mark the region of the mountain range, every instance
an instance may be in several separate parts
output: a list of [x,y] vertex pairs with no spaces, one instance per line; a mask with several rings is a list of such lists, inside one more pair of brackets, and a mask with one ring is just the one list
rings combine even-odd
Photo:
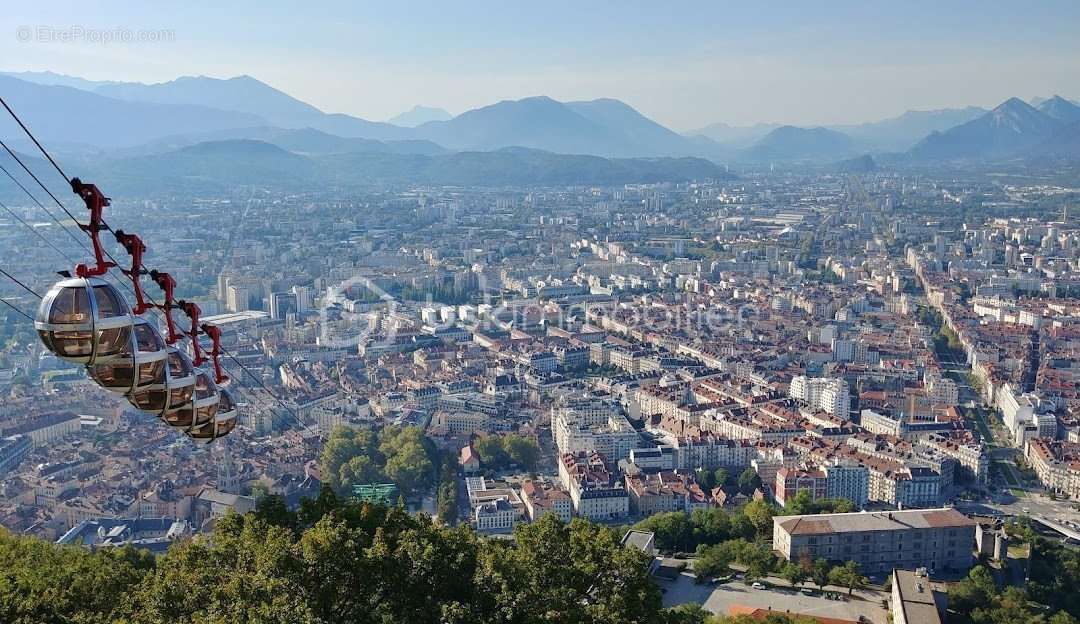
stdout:
[[1041,102],[1037,108],[1018,98],[1010,98],[992,110],[972,120],[941,132],[933,132],[910,150],[909,155],[916,160],[993,159],[1023,156],[1039,156],[1041,144],[1057,141],[1059,153],[1069,152],[1068,138],[1061,144],[1061,134],[1080,121],[1080,108],[1057,95]]
[[679,158],[610,159],[593,156],[565,155],[524,148],[508,148],[483,152],[462,151],[428,154],[387,151],[359,151],[301,154],[265,141],[246,139],[201,142],[161,153],[105,159],[87,159],[76,164],[83,174],[119,194],[137,194],[158,191],[207,191],[247,185],[271,188],[352,188],[385,183],[482,186],[611,185],[733,178],[723,168],[705,159]]
[[[328,113],[250,76],[221,79],[195,75],[157,84],[90,80],[48,72],[0,73],[0,91],[44,140],[61,152],[117,158],[144,156],[179,150],[204,142],[255,140],[309,158],[354,153],[413,155],[435,158],[455,152],[495,152],[508,159],[507,146],[560,154],[592,155],[608,159],[691,157],[734,163],[810,162],[827,163],[869,154],[890,154],[887,163],[962,159],[993,159],[1055,155],[1063,158],[1075,152],[1072,124],[1080,122],[1080,106],[1059,96],[1037,100],[1036,107],[1014,97],[990,111],[978,107],[910,112],[890,119],[869,123],[806,128],[766,124],[740,128],[718,123],[684,134],[674,132],[617,99],[561,102],[543,95],[499,102],[452,116],[442,109],[418,106],[383,123],[338,113]],[[21,136],[6,118],[0,122],[3,137]]]

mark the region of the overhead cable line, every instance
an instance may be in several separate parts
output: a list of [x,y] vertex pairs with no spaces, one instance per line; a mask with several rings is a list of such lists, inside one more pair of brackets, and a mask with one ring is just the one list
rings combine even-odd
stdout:
[[[71,180],[25,124],[4,100],[0,96],[0,102],[7,111],[56,170],[67,182],[71,184]],[[0,145],[20,166],[49,196],[68,216],[78,224],[78,220],[66,207],[7,145],[0,139]],[[279,397],[267,387],[263,381],[252,373],[247,367],[234,356],[223,348],[222,350],[253,379],[292,416],[301,427],[307,428],[296,413]],[[33,198],[32,194],[8,172],[4,170],[6,174],[28,194]],[[115,258],[104,248],[103,251],[112,263],[119,266]],[[103,220],[102,225],[115,236],[116,232]],[[156,306],[156,302],[148,295],[148,300]],[[132,288],[122,281],[127,287],[130,293]],[[35,203],[44,208],[38,201],[34,198]],[[85,244],[80,240],[81,245],[86,248]],[[198,339],[192,336],[193,341]]]
[[7,277],[22,288],[39,299],[42,299],[41,295],[28,286],[18,279],[13,276],[2,268],[0,268],[0,273]]
[[6,300],[0,297],[0,301],[5,305],[31,322],[34,322],[34,318],[22,310],[17,307]]

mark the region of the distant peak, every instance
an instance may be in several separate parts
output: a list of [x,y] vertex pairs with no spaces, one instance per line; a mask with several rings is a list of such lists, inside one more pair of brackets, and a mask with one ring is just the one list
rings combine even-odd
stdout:
[[1021,99],[1017,97],[1011,97],[1000,104],[995,110],[1014,110],[1018,109],[1025,110],[1032,109],[1031,105],[1025,102]]

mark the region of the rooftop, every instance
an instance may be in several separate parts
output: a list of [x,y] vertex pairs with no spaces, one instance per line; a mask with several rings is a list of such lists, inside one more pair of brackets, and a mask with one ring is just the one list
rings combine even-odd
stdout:
[[940,508],[899,511],[879,512],[859,512],[835,514],[815,514],[779,517],[774,518],[774,525],[778,525],[791,535],[807,535],[852,532],[887,531],[914,529],[957,527],[968,527],[975,526],[975,521],[952,508]]

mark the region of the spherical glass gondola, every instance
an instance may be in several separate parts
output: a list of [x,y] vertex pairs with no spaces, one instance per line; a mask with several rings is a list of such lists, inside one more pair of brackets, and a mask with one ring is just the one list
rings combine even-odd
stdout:
[[128,345],[134,320],[127,302],[115,287],[101,278],[67,278],[55,284],[42,299],[35,322],[35,327],[44,345],[59,358],[71,362],[89,365],[106,363],[120,356]]
[[126,394],[140,390],[163,385],[165,381],[166,360],[169,352],[163,338],[153,324],[143,318],[135,317],[129,341],[121,356],[105,364],[95,364],[88,367],[89,376],[100,385],[109,391]]
[[229,434],[236,427],[238,416],[237,405],[230,392],[224,388],[219,387],[220,401],[213,421],[193,428],[187,432],[190,437],[201,442],[208,443]]
[[128,396],[129,401],[138,409],[156,414],[164,419],[190,403],[195,389],[196,380],[195,369],[187,355],[175,347],[168,347],[162,376],[159,383],[151,383],[132,392]]
[[213,422],[217,412],[220,400],[220,394],[209,373],[200,369],[195,369],[195,378],[194,391],[189,401],[174,410],[170,407],[163,419],[170,426],[188,431]]

